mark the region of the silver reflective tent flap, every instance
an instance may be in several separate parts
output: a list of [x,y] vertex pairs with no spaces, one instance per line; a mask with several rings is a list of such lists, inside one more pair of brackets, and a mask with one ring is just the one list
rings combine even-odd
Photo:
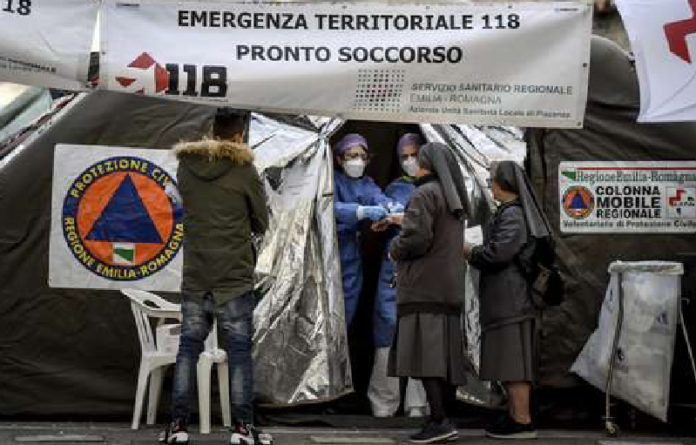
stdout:
[[352,385],[344,314],[342,285],[333,211],[333,170],[328,138],[342,123],[336,120],[299,117],[288,122],[261,115],[253,115],[250,144],[255,148],[256,164],[264,179],[271,212],[271,224],[261,246],[257,268],[259,290],[264,294],[255,312],[254,356],[256,369],[256,386],[260,403],[287,405],[330,400],[352,391]]

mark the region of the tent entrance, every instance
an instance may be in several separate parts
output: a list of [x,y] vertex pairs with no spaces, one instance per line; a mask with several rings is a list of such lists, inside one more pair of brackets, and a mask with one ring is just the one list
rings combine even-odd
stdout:
[[[369,413],[370,409],[366,396],[373,365],[374,348],[373,331],[373,315],[380,268],[386,243],[386,234],[373,232],[368,229],[362,231],[363,276],[363,287],[354,321],[348,336],[354,389],[357,395],[355,410],[362,413]],[[364,121],[348,121],[330,139],[332,147],[347,133],[359,133],[367,139],[371,156],[366,172],[383,190],[402,174],[396,150],[397,141],[405,133],[420,133],[419,125],[415,124],[404,124]]]

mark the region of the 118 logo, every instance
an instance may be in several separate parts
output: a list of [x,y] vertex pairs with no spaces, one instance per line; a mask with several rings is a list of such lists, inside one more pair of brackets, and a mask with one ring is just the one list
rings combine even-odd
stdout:
[[32,4],[31,0],[0,0],[0,6],[2,6],[1,12],[9,13],[13,14],[16,13],[20,15],[26,16],[31,14],[31,8]]
[[217,98],[225,98],[228,89],[227,82],[227,67],[217,65],[205,65],[201,67],[191,64],[168,63],[163,65],[157,62],[148,52],[144,52],[127,65],[127,69],[114,79],[123,87],[132,93],[152,95],[163,94],[171,96],[179,96]]
[[175,96],[182,95],[196,97],[225,97],[227,92],[227,68],[223,66],[209,66],[207,65],[202,67],[202,79],[199,92],[198,87],[198,66],[190,64],[183,64],[183,74],[186,79],[184,92],[179,90],[181,68],[179,64],[166,64],[166,69],[169,76],[168,88],[165,94]]

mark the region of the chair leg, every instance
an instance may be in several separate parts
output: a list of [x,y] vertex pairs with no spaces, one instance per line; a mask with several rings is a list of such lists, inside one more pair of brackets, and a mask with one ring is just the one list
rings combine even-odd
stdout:
[[229,386],[229,372],[227,362],[217,363],[217,369],[219,393],[223,422],[224,427],[231,427],[231,414]]
[[141,362],[138,377],[136,394],[131,429],[136,430],[138,429],[142,413],[142,409],[144,401],[150,370],[147,362]]
[[151,372],[149,390],[149,400],[147,414],[147,424],[152,426],[155,422],[158,408],[159,397],[160,398],[163,380],[163,375],[164,367],[158,367]]
[[212,361],[206,357],[204,352],[200,357],[197,367],[197,378],[199,405],[199,425],[201,434],[210,434],[210,391],[211,381],[210,377],[212,365]]

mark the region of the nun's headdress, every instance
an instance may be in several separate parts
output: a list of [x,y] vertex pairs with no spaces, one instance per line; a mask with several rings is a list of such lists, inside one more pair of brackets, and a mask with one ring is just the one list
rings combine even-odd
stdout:
[[512,161],[503,161],[492,165],[493,175],[492,179],[503,189],[518,195],[531,235],[537,238],[545,238],[550,236],[551,230],[549,223],[540,205],[537,197],[525,172],[519,165]]
[[450,212],[459,217],[465,217],[469,209],[468,197],[462,172],[460,166],[452,152],[446,145],[439,143],[427,143],[420,148],[418,155],[418,161],[420,165],[433,173],[439,180],[443,188],[445,198]]

